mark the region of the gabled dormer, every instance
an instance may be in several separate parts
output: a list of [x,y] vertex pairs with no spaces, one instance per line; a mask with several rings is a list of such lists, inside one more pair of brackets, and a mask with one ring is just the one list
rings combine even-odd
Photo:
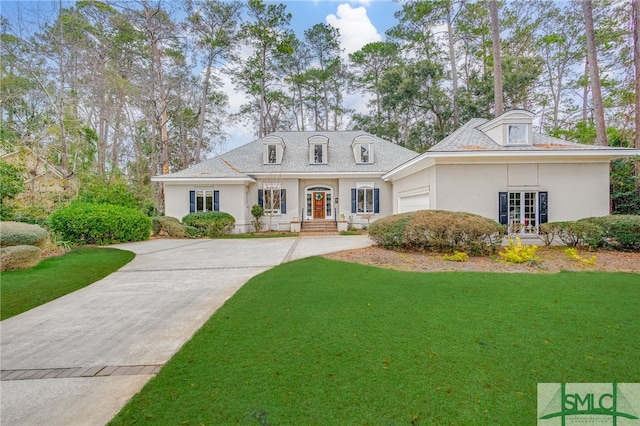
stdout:
[[315,135],[308,138],[309,152],[309,164],[328,164],[328,148],[329,140],[327,137],[319,135]]
[[507,147],[512,146],[532,146],[532,123],[534,114],[525,110],[511,110],[477,127],[477,129],[483,132],[499,145]]
[[281,138],[276,136],[270,135],[263,138],[263,164],[270,164],[277,165],[282,164],[282,162],[285,146],[284,142]]
[[366,135],[361,135],[354,139],[351,145],[353,151],[356,164],[374,164],[374,140],[372,136]]

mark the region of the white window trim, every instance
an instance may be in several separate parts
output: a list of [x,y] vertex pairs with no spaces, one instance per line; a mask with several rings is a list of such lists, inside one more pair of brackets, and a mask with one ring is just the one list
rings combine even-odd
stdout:
[[[356,182],[356,214],[374,214],[375,210],[375,203],[374,196],[375,182]],[[364,191],[363,208],[362,212],[359,209],[359,195],[360,189]],[[367,210],[367,203],[368,199],[366,195],[368,190],[370,190],[371,198],[371,211]]]
[[[520,191],[516,190],[511,190],[507,192],[508,214],[508,234],[527,235],[537,235],[540,223],[539,200],[539,191],[524,190]],[[525,206],[525,194],[533,194],[534,214],[534,219],[535,225],[530,224],[525,216],[524,208]],[[512,213],[511,194],[520,194],[519,203],[519,212],[516,218]]]
[[[263,208],[266,215],[270,215],[272,216],[277,215],[281,215],[281,208],[282,204],[281,195],[281,184],[263,184],[263,193],[262,197],[263,203]],[[271,193],[269,200],[271,201],[275,191],[276,196],[279,201],[279,206],[277,209],[269,208],[267,206],[267,192]]]
[[[203,212],[214,211],[214,190],[196,189],[195,192],[195,208],[194,212]],[[198,211],[198,199],[202,197],[202,201],[203,209]],[[207,210],[206,205],[207,205],[206,201],[209,197],[211,201],[211,210]]]
[[[528,124],[520,123],[508,123],[506,127],[507,129],[506,141],[507,141],[506,145],[515,146],[530,145],[530,129]],[[518,141],[512,143],[510,135],[512,127],[516,127],[524,129],[524,133],[523,138]]]

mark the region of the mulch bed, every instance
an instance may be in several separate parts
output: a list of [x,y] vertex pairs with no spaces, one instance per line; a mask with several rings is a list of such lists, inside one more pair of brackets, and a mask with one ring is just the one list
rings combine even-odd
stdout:
[[591,251],[583,249],[578,251],[579,256],[588,260],[595,256],[595,263],[591,265],[570,258],[564,251],[565,247],[539,247],[537,253],[539,259],[536,265],[507,263],[498,255],[487,257],[475,257],[469,256],[467,261],[463,262],[445,261],[442,253],[426,252],[398,252],[374,246],[366,248],[342,251],[325,255],[326,258],[404,271],[433,272],[458,271],[493,272],[555,273],[562,271],[592,271],[640,273],[640,253],[632,253],[612,251]]

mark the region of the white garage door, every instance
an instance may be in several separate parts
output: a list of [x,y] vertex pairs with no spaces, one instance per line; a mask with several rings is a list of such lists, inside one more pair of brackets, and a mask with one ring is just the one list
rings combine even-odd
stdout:
[[398,201],[398,213],[402,213],[420,210],[424,210],[429,209],[429,192],[415,194],[407,196],[399,196]]

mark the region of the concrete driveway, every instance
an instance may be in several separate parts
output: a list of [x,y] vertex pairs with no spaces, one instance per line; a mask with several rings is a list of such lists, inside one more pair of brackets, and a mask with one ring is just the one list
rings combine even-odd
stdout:
[[2,371],[0,386],[0,424],[5,425],[45,425],[50,426],[105,425],[123,406],[179,349],[208,318],[250,278],[282,262],[346,249],[368,247],[371,241],[365,236],[336,236],[330,237],[218,240],[161,240],[123,244],[115,247],[137,253],[135,259],[115,273],[92,285],[0,323],[0,367]]

